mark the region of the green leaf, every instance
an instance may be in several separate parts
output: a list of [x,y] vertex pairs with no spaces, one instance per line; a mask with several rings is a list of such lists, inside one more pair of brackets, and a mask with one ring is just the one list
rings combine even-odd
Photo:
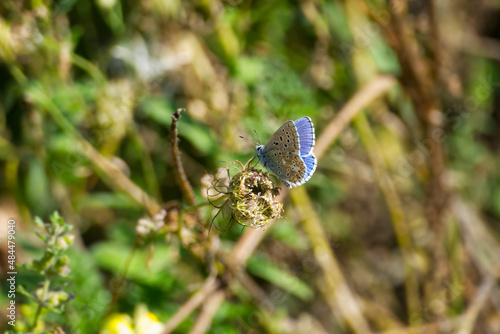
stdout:
[[122,209],[139,208],[140,206],[128,196],[122,193],[97,192],[74,198],[75,205],[79,211],[86,208],[118,208]]
[[185,138],[201,152],[207,155],[214,151],[215,147],[215,140],[212,132],[206,127],[198,123],[191,121],[186,116],[179,121],[178,128],[179,135]]
[[37,231],[34,231],[34,232],[42,241],[46,242],[46,236],[45,236],[41,233]]
[[47,211],[51,205],[51,199],[48,179],[44,164],[37,159],[32,159],[29,164],[28,171],[25,182],[25,192],[29,205],[36,214],[43,215],[48,213]]
[[[159,286],[165,288],[165,284],[169,285],[171,278],[171,271],[173,264],[177,262],[175,259],[176,254],[172,252],[170,247],[158,245],[151,259],[148,260],[148,249],[142,249],[136,250],[133,257],[127,272],[127,278],[132,279],[145,284]],[[113,242],[108,242],[99,244],[93,247],[91,251],[98,264],[102,267],[111,271],[120,276],[131,252],[132,247],[121,243]]]
[[141,102],[141,108],[145,115],[160,124],[166,127],[170,127],[172,120],[171,115],[174,111],[170,105],[165,99],[161,98],[147,98]]
[[264,63],[261,59],[254,57],[238,57],[236,65],[237,76],[241,78],[244,82],[250,85],[255,83],[263,76],[265,68]]
[[19,285],[17,288],[17,292],[18,292],[28,298],[28,299],[35,300],[35,297],[26,290],[23,285]]
[[305,250],[309,248],[310,244],[307,238],[294,225],[290,224],[275,224],[270,232],[275,240],[285,243],[291,247],[298,250]]
[[54,226],[63,226],[64,224],[63,218],[61,217],[57,211],[54,211],[52,215],[51,214],[50,219]]
[[37,225],[43,229],[45,229],[45,225],[43,221],[40,217],[36,216],[34,220],[34,221]]
[[251,257],[247,263],[247,270],[254,275],[270,282],[297,297],[305,301],[311,300],[314,295],[313,291],[309,287],[305,282],[281,269],[269,260],[256,254],[255,256]]

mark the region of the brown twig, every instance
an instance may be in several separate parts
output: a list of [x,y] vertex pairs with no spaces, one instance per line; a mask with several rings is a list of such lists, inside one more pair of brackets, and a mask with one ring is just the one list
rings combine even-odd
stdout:
[[472,260],[479,270],[484,275],[496,275],[500,267],[500,259],[497,254],[500,254],[500,242],[495,238],[495,234],[490,229],[483,219],[481,219],[480,214],[470,205],[458,197],[453,198],[451,207],[456,217],[459,219],[462,233],[466,248]]
[[409,226],[401,199],[393,182],[388,176],[387,169],[378,140],[373,132],[365,115],[361,113],[355,118],[354,122],[367,153],[374,172],[377,184],[382,193],[391,218],[391,222],[395,232],[396,239],[401,250],[405,275],[405,289],[408,314],[412,315],[410,320],[413,321],[420,319],[420,313],[419,288],[418,284],[417,273],[413,265],[415,253],[409,230]]
[[320,159],[329,147],[336,139],[339,135],[348,125],[357,114],[371,102],[384,94],[398,82],[393,76],[385,75],[380,75],[368,83],[357,92],[345,105],[337,115],[324,129],[316,144],[314,152],[317,158]]
[[484,305],[491,295],[491,293],[494,288],[496,284],[496,277],[492,276],[487,276],[481,284],[477,291],[471,304],[461,319],[460,323],[460,327],[457,334],[468,334],[472,333],[473,328],[479,314]]
[[180,153],[178,145],[178,137],[177,124],[180,118],[180,114],[183,109],[177,109],[177,111],[172,114],[172,122],[170,130],[170,138],[172,150],[172,160],[176,179],[187,202],[191,206],[196,205],[196,198],[193,190],[191,185],[188,180],[180,157]]
[[431,51],[432,60],[432,64],[431,68],[433,77],[433,81],[436,82],[440,79],[441,75],[441,65],[442,59],[440,43],[441,43],[440,34],[437,15],[436,10],[436,0],[427,0],[427,13],[429,20],[429,49],[433,51]]
[[201,289],[189,298],[173,316],[167,321],[163,330],[161,334],[166,334],[170,333],[188,316],[211,294],[219,287],[219,283],[215,277],[211,276],[205,280],[205,282]]
[[[400,5],[398,10],[392,10],[392,15],[389,25],[381,25],[389,43],[397,55],[402,71],[400,82],[410,97],[415,108],[415,112],[423,127],[423,136],[433,142],[433,149],[428,152],[427,163],[430,173],[430,177],[427,183],[427,197],[425,203],[425,214],[433,233],[433,243],[430,249],[436,270],[428,273],[431,278],[429,288],[425,290],[427,299],[434,299],[441,289],[440,284],[447,279],[450,273],[449,263],[443,244],[446,210],[449,204],[450,193],[446,181],[446,173],[444,151],[442,140],[444,133],[440,101],[438,100],[434,83],[432,79],[429,62],[417,40],[413,27],[409,25],[410,20],[407,8]],[[396,6],[401,4],[395,1],[391,1],[391,5]]]
[[311,241],[315,258],[324,273],[324,277],[327,287],[327,292],[324,296],[331,308],[333,313],[340,312],[347,323],[355,333],[370,333],[369,326],[362,313],[361,302],[354,292],[352,292],[343,275],[339,264],[329,244],[319,218],[313,209],[312,204],[308,195],[304,188],[299,187],[290,192],[291,198],[298,212],[305,230]]
[[441,320],[423,325],[408,327],[403,327],[378,333],[381,334],[397,334],[430,333],[444,333],[467,334],[472,333],[473,327],[479,313],[489,298],[496,284],[496,279],[494,276],[490,275],[482,282],[471,304],[465,313],[455,318]]
[[209,327],[216,312],[219,308],[225,298],[225,290],[218,290],[213,292],[204,303],[200,313],[193,327],[189,333],[192,334],[202,334],[206,332]]
[[92,163],[96,166],[98,170],[106,176],[102,179],[109,184],[113,188],[122,190],[131,197],[139,204],[143,206],[147,209],[150,216],[152,216],[159,212],[161,208],[154,198],[151,197],[134,183],[113,164],[105,157],[100,154],[93,146],[84,139],[80,139],[78,145],[83,148],[82,151]]

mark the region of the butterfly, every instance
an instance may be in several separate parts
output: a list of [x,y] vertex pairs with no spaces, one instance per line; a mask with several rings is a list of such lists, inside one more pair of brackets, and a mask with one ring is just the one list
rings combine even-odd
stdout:
[[303,117],[295,121],[290,120],[284,123],[273,135],[265,145],[256,145],[257,156],[262,166],[277,176],[287,187],[291,188],[302,185],[310,179],[317,166],[317,159],[313,152],[315,141],[314,127],[312,121],[309,117]]

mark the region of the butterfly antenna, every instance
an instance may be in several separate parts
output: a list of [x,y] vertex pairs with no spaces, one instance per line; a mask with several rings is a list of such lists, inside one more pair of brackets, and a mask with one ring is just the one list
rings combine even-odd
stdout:
[[257,136],[259,140],[260,144],[261,145],[262,145],[262,141],[260,137],[255,128],[253,130]]
[[258,145],[260,144],[254,140],[246,138],[242,136],[238,136],[241,138],[252,142]]

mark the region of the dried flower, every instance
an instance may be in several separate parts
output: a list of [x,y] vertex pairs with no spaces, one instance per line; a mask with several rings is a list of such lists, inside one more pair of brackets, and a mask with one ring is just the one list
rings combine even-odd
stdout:
[[[283,204],[276,198],[279,193],[279,188],[271,180],[268,173],[262,171],[254,168],[248,168],[250,161],[245,166],[237,160],[225,168],[219,168],[214,176],[209,175],[204,176],[202,180],[202,189],[206,195],[206,197],[216,209],[212,222],[218,228],[224,230],[229,229],[234,221],[244,226],[259,229],[268,225],[270,219],[280,218],[283,211]],[[237,168],[238,172],[234,177],[230,177],[230,168]],[[223,203],[218,207],[211,202],[216,199],[219,199],[218,203]],[[227,199],[223,200],[224,195]]]
[[250,168],[239,173],[232,178],[229,187],[229,204],[233,212],[233,217],[241,225],[259,229],[267,225],[270,219],[280,218],[283,211],[283,204],[275,198],[279,193],[279,188],[274,186],[274,183],[269,179],[269,174],[254,168]]

